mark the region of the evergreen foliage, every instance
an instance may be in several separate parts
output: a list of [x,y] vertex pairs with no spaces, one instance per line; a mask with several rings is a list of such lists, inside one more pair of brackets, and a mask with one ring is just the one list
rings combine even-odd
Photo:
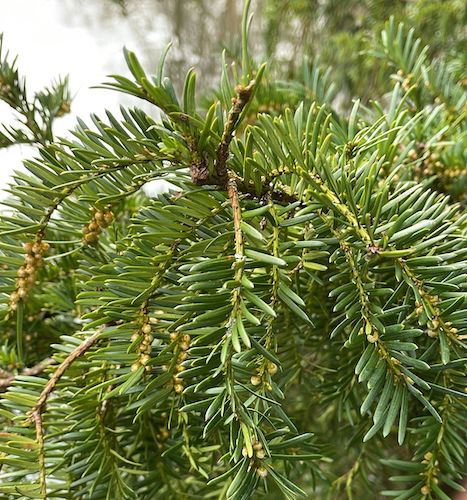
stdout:
[[14,112],[16,121],[13,125],[2,125],[0,129],[0,149],[17,144],[40,144],[44,145],[53,140],[53,123],[56,118],[62,116],[70,111],[70,96],[67,78],[57,80],[47,87],[36,93],[29,100],[25,80],[20,75],[16,65],[16,58],[11,58],[8,52],[3,53],[3,37],[0,33],[0,100],[7,104]]
[[[347,116],[335,111],[328,73],[305,61],[301,79],[277,82],[264,65],[258,67],[247,51],[248,1],[243,16],[241,65],[223,64],[220,86],[203,110],[195,97],[196,73],[188,71],[180,98],[163,70],[165,54],[155,75],[149,77],[132,52],[124,51],[131,76],[116,75],[104,85],[150,102],[162,112],[158,121],[136,108],[80,122],[71,137],[42,145],[36,158],[25,162],[26,172],[16,172],[1,222],[1,308],[3,337],[0,416],[0,490],[5,498],[229,498],[341,498],[375,498],[376,492],[400,499],[449,499],[448,489],[462,490],[465,444],[466,233],[465,188],[465,95],[455,62],[433,62],[413,31],[390,20],[371,53],[394,72],[392,90],[380,101],[367,106],[356,100]],[[171,182],[172,189],[151,200],[140,189],[149,181],[162,178]],[[2,59],[2,77],[13,66]],[[15,76],[8,85],[23,89]]]
[[[265,29],[265,41],[268,55],[283,66],[286,65],[291,73],[295,73],[293,61],[303,55],[310,57],[319,57],[323,64],[333,68],[332,77],[338,84],[339,90],[360,98],[371,99],[380,98],[387,90],[387,81],[389,74],[387,69],[366,56],[369,41],[378,36],[389,16],[394,16],[397,22],[403,21],[413,27],[424,43],[429,43],[429,57],[445,58],[453,55],[460,58],[465,66],[465,27],[467,20],[467,4],[460,0],[348,0],[344,2],[340,0],[265,0],[264,5]],[[289,57],[291,49],[296,58]]]

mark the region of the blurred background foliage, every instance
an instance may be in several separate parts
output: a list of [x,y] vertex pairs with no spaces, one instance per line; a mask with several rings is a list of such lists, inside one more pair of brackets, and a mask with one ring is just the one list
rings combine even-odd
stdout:
[[278,65],[289,65],[289,76],[294,76],[297,61],[304,55],[310,58],[318,57],[324,67],[331,66],[333,70],[332,79],[340,90],[345,90],[350,97],[358,96],[363,99],[377,98],[387,91],[389,71],[373,59],[366,55],[389,17],[394,16],[396,22],[402,21],[413,28],[424,44],[429,44],[429,56],[449,58],[450,56],[463,54],[465,63],[465,55],[467,2],[459,0],[278,0],[268,0],[263,7],[266,21],[264,36],[268,55],[276,60]]
[[[323,68],[332,67],[332,79],[339,91],[339,101],[341,105],[356,96],[363,100],[381,97],[388,89],[388,78],[391,72],[367,54],[390,16],[394,16],[396,23],[400,21],[413,28],[424,44],[429,45],[429,57],[442,57],[448,60],[455,55],[466,62],[466,47],[467,3],[462,0],[259,0],[254,2],[255,18],[252,35],[258,48],[257,55],[262,52],[274,63],[281,78],[297,76],[303,57],[313,60],[318,58]],[[218,1],[194,0],[175,1],[159,0],[106,0],[118,6],[122,15],[131,17],[139,8],[148,15],[157,11],[164,12],[175,38],[179,40],[180,53],[168,61],[171,71],[176,65],[183,73],[187,63],[192,61],[201,64],[201,77],[214,79],[217,75],[217,58],[216,41],[231,57],[240,54],[236,28],[239,22],[242,5],[242,0],[222,0]],[[214,57],[202,57],[210,52]]]

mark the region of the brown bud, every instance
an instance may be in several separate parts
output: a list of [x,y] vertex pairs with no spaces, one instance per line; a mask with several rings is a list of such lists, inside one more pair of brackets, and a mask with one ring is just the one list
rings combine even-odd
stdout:
[[85,242],[89,244],[93,244],[97,243],[98,239],[97,235],[94,233],[88,233],[90,234],[86,234],[84,237]]
[[30,254],[29,254],[25,256],[25,260],[26,264],[33,265],[35,265],[36,261],[36,258]]
[[32,251],[35,255],[36,254],[40,253],[42,249],[42,245],[38,242],[34,242],[32,246]]
[[114,216],[113,218],[113,213],[109,211],[104,213],[104,220],[108,226],[109,225],[112,223]]
[[91,221],[88,226],[88,227],[91,232],[95,232],[99,227],[98,223],[94,221]]
[[29,242],[23,244],[23,247],[26,252],[26,253],[30,253],[32,252],[32,248],[33,244]]
[[35,266],[32,264],[28,264],[25,266],[25,270],[28,275],[32,275],[35,274],[36,270]]
[[99,224],[105,220],[104,217],[104,213],[101,211],[97,211],[94,216],[94,218]]
[[18,277],[20,278],[24,278],[28,276],[28,274],[24,266],[21,266],[18,271],[17,274]]

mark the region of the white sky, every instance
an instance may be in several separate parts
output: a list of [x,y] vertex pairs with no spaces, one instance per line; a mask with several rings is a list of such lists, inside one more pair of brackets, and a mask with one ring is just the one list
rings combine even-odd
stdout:
[[[136,31],[131,19],[116,15],[111,3],[104,1],[94,5],[99,15],[93,24],[92,5],[76,0],[0,0],[0,30],[4,35],[4,50],[8,49],[13,54],[18,54],[18,66],[22,75],[26,76],[29,90],[37,90],[50,83],[56,76],[69,74],[73,98],[72,113],[56,121],[55,135],[63,135],[74,126],[77,115],[86,119],[91,111],[99,114],[105,108],[116,112],[120,103],[136,105],[138,101],[117,92],[88,88],[104,81],[108,74],[126,72],[122,51],[124,45],[137,51],[141,34]],[[30,156],[34,149],[27,146],[16,146],[0,150],[0,190],[6,188],[12,169],[21,168],[21,160]],[[145,35],[146,41],[152,44],[155,52],[159,53],[168,41],[168,33],[160,28],[165,24],[153,18],[154,31],[148,30]],[[8,106],[0,102],[0,123],[11,123],[12,114]],[[105,16],[106,4],[110,15]]]

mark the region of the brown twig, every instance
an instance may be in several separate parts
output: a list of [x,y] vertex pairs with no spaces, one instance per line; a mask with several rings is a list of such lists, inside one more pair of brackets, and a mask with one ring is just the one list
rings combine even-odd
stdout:
[[84,354],[97,340],[101,332],[99,329],[94,334],[85,339],[79,346],[70,353],[54,372],[42,391],[36,404],[32,409],[29,415],[29,419],[34,422],[36,431],[36,438],[39,448],[39,471],[40,493],[42,499],[46,499],[47,491],[46,483],[44,431],[42,417],[42,413],[44,412],[48,398],[65,372],[77,358]]
[[216,155],[215,169],[219,182],[226,184],[227,182],[227,170],[226,163],[228,158],[229,148],[231,142],[236,128],[239,123],[240,115],[252,96],[255,84],[255,80],[252,80],[246,87],[242,85],[237,85],[235,89],[237,95],[232,100],[232,107],[229,112],[227,120],[224,127],[222,138],[217,150]]
[[41,373],[49,366],[56,364],[56,361],[52,358],[46,358],[32,367],[26,368],[18,375],[15,375],[5,370],[0,369],[0,388],[7,388],[12,385],[15,380],[17,376],[32,376],[37,375]]

